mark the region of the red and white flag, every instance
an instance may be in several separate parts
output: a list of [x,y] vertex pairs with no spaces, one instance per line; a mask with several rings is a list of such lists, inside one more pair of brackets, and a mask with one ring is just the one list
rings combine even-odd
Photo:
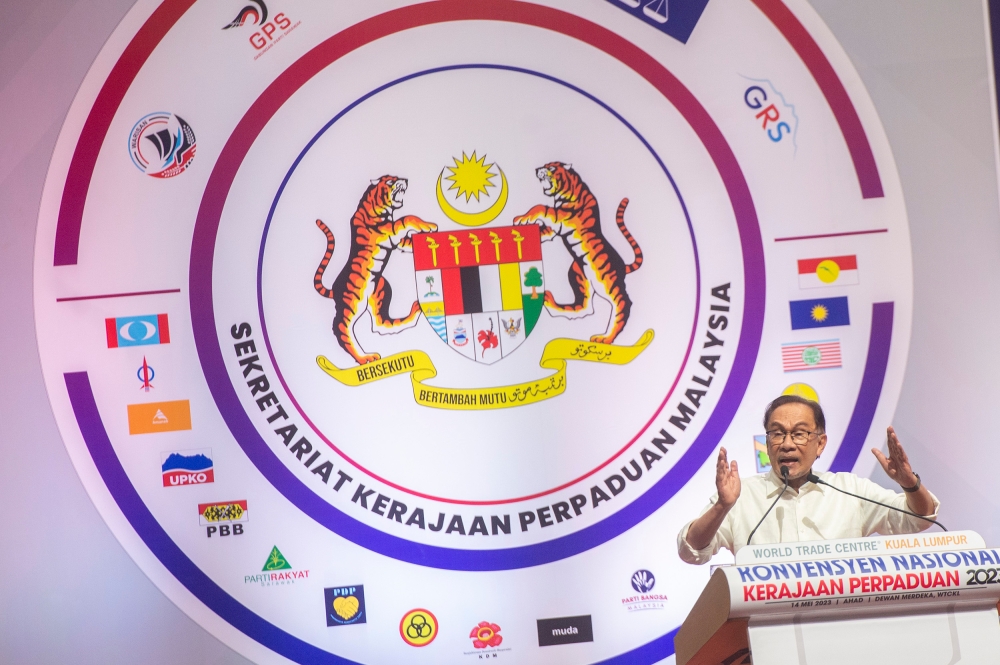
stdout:
[[811,288],[859,284],[859,278],[856,255],[846,255],[844,256],[824,257],[798,260],[798,272],[800,288]]
[[782,365],[785,372],[814,369],[833,368],[838,368],[842,366],[841,349],[839,340],[826,340],[814,342],[782,344]]

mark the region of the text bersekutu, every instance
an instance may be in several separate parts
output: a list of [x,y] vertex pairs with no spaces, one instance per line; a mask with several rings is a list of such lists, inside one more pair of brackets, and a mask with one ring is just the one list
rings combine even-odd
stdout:
[[873,557],[863,557],[735,567],[743,584],[744,601],[762,601],[811,597],[818,597],[960,586],[959,568],[971,566],[1000,565],[1000,554],[995,550],[970,550]]

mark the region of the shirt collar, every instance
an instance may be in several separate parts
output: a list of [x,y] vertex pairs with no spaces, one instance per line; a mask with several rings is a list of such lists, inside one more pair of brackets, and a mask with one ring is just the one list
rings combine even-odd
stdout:
[[[777,471],[773,469],[766,474],[765,482],[767,487],[766,498],[774,498],[784,487],[784,480],[778,476]],[[823,486],[815,483],[806,483],[797,491],[790,486],[789,491],[800,494],[810,491],[819,491],[825,494]]]

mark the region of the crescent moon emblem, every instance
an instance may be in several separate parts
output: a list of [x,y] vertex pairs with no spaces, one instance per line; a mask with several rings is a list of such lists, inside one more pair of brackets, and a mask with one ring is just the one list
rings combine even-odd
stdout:
[[508,200],[508,184],[503,170],[498,168],[501,178],[501,189],[496,202],[487,209],[477,213],[467,213],[457,209],[449,203],[442,188],[443,169],[439,176],[436,189],[438,204],[448,218],[463,226],[482,226],[492,221],[500,215]]

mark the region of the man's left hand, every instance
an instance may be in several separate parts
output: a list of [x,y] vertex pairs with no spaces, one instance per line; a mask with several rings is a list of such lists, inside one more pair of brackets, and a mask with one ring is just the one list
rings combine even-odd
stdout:
[[918,484],[918,480],[911,467],[907,456],[892,426],[887,428],[888,458],[878,449],[872,448],[873,452],[886,474],[894,481],[902,487],[913,487]]

